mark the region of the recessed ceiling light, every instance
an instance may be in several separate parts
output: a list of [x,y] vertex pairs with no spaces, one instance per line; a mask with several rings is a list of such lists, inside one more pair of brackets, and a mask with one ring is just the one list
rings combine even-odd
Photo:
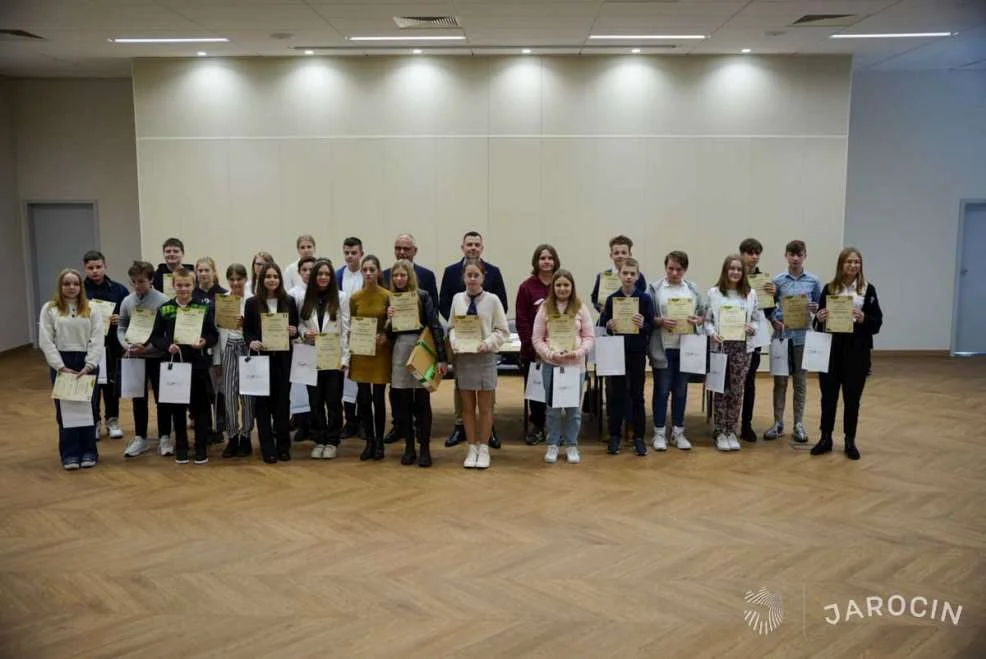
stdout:
[[830,35],[830,38],[837,39],[852,39],[856,38],[863,39],[869,38],[873,39],[886,38],[920,38],[943,37],[948,37],[954,34],[950,32],[930,32],[926,33],[899,33],[865,34],[838,34]]
[[637,54],[641,52],[641,49],[639,48],[632,48],[630,52],[634,54]]
[[309,50],[305,50],[304,53],[306,55],[314,55],[315,51],[313,50],[307,49]]
[[226,38],[188,37],[178,37],[174,38],[168,37],[166,38],[110,38],[109,41],[113,43],[124,44],[151,44],[174,43],[224,43],[230,40]]
[[207,52],[205,51],[198,51],[196,56],[203,57],[207,56]]
[[590,35],[589,39],[604,40],[698,40],[705,39],[706,35]]
[[524,54],[529,54],[532,52],[531,49],[527,48],[523,48],[521,52]]
[[751,52],[751,49],[749,48],[742,48],[740,52],[745,54]]
[[348,36],[346,40],[355,41],[452,41],[465,40],[465,36],[442,35],[440,36]]
[[423,51],[420,49],[413,49],[412,52],[413,54],[418,55],[422,54]]

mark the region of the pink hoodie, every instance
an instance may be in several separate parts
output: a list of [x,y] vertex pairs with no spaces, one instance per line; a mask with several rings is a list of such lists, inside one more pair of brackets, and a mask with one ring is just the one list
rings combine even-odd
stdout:
[[[578,339],[578,346],[575,352],[570,353],[561,359],[559,352],[554,352],[549,348],[547,323],[548,317],[548,309],[542,303],[535,317],[532,335],[532,343],[537,354],[544,362],[558,366],[571,366],[576,365],[584,370],[586,356],[594,344],[595,335],[594,324],[589,308],[583,304],[576,316],[576,332]],[[567,303],[558,305],[563,312],[567,307]]]

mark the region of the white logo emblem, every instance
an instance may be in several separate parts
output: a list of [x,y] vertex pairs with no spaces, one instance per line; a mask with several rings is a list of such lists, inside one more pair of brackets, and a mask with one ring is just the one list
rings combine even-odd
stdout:
[[783,608],[781,596],[768,590],[765,586],[761,586],[757,591],[747,591],[744,598],[749,606],[744,613],[744,618],[751,629],[761,635],[766,635],[779,627],[783,620]]

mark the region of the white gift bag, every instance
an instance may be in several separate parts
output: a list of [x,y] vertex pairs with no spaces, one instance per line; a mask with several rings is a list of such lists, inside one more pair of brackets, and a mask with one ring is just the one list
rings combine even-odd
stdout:
[[605,336],[597,338],[595,342],[596,360],[596,375],[601,376],[625,376],[624,336]]
[[306,413],[310,412],[310,404],[307,387],[306,385],[298,383],[292,383],[290,390],[290,415]]
[[97,384],[108,384],[107,359],[107,351],[104,346],[98,366],[97,380]]
[[763,348],[769,346],[772,340],[772,328],[770,322],[765,318],[761,318],[757,325],[757,330],[753,338],[753,344],[754,348]]
[[687,334],[689,335],[682,335],[680,343],[680,372],[706,375],[708,338],[704,335]]
[[709,371],[706,377],[706,389],[712,392],[721,394],[725,393],[725,388],[727,365],[728,360],[726,353],[711,353],[709,356]]
[[247,396],[270,396],[270,370],[269,357],[260,355],[238,356],[239,382],[239,394]]
[[138,358],[125,358],[121,360],[121,398],[126,399],[144,398],[145,394],[146,363],[144,359]]
[[530,401],[542,403],[546,403],[546,397],[543,380],[542,365],[539,363],[531,363],[529,366],[528,375],[524,398]]
[[582,375],[579,366],[571,366],[561,367],[557,366],[553,368],[552,379],[552,408],[577,408],[581,406],[582,383]]
[[342,399],[344,403],[349,403],[356,404],[358,392],[358,387],[357,383],[346,377],[343,384],[343,392]]
[[75,401],[59,400],[58,402],[60,409],[62,424],[62,428],[90,427],[95,425],[93,416],[92,405],[90,401]]
[[770,345],[770,371],[772,376],[789,376],[788,339],[773,339]]
[[191,363],[175,362],[162,363],[160,367],[158,403],[186,405],[190,402],[192,368]]
[[297,343],[293,345],[289,382],[307,386],[317,386],[317,371],[316,348],[312,345],[301,343]]
[[831,347],[832,335],[824,332],[807,331],[805,337],[805,342],[803,350],[801,368],[806,371],[813,372],[827,373],[828,369]]

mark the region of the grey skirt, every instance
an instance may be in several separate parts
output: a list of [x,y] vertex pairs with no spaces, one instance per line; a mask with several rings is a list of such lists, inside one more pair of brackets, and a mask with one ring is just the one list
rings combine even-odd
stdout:
[[455,356],[455,374],[457,385],[460,390],[492,391],[496,389],[497,380],[496,353],[463,353]]
[[418,334],[412,333],[403,333],[398,335],[392,347],[392,362],[391,387],[395,389],[413,389],[422,387],[406,367],[407,362],[418,338]]

